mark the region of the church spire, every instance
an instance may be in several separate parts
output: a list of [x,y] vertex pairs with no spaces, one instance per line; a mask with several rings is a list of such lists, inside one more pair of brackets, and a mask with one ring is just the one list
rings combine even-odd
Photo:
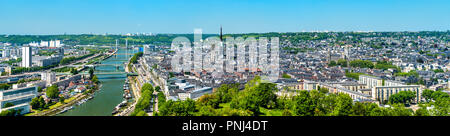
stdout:
[[222,28],[222,24],[220,27],[220,40],[223,41],[223,37]]

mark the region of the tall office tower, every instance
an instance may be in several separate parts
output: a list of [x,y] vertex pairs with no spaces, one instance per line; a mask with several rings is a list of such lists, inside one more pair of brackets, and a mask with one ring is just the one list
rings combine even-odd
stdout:
[[55,40],[55,47],[61,47],[61,41],[59,40]]
[[198,72],[196,73],[202,72],[202,71],[203,65],[202,67],[203,62],[202,45],[203,47],[202,40],[202,29],[194,29],[194,52],[193,54],[194,72]]
[[126,39],[126,57],[128,60],[129,55],[128,57],[128,39]]
[[22,46],[22,67],[26,67],[28,68],[32,66],[32,48],[28,46],[24,46],[23,48]]
[[3,51],[3,56],[1,57],[10,57],[10,49],[5,47]]
[[49,47],[56,47],[56,42],[52,40],[49,42]]

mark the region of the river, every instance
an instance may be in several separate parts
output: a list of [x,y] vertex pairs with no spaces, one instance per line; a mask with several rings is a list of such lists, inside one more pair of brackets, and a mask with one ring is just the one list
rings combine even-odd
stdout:
[[[112,116],[111,113],[115,106],[120,103],[123,99],[123,85],[126,78],[126,74],[105,75],[99,74],[98,77],[102,85],[100,89],[95,93],[94,98],[78,106],[74,106],[74,109],[68,111],[62,114],[57,115],[59,116]],[[107,59],[102,61],[101,64],[123,64],[127,58],[125,54],[127,50],[121,48],[118,53],[117,57],[113,56]],[[96,67],[96,72],[124,72],[124,65],[118,68],[114,66],[102,66]],[[128,50],[128,53],[132,55],[134,50]]]

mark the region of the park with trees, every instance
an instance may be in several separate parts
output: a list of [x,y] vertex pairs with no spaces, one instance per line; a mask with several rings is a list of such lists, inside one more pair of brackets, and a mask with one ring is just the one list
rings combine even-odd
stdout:
[[428,98],[436,101],[432,103],[423,103],[429,106],[434,104],[434,109],[428,110],[426,105],[420,105],[423,107],[415,111],[406,107],[414,97],[415,93],[406,91],[392,96],[389,102],[390,106],[386,107],[381,107],[375,103],[361,102],[354,102],[349,95],[340,93],[339,94],[331,93],[325,88],[319,88],[318,90],[304,91],[298,91],[297,95],[292,97],[281,97],[274,94],[278,90],[275,84],[262,81],[259,76],[248,82],[243,90],[238,89],[239,84],[222,84],[217,90],[211,94],[204,95],[195,101],[189,99],[185,101],[181,101],[165,100],[164,94],[158,93],[159,107],[159,111],[156,116],[414,116],[447,116],[449,109],[449,100],[448,94],[438,92],[434,92]]
[[152,101],[154,89],[152,85],[148,83],[145,83],[141,88],[141,96],[138,100],[135,106],[135,107],[134,111],[129,115],[132,116],[147,116],[147,111],[149,110],[150,106],[151,103],[152,105]]

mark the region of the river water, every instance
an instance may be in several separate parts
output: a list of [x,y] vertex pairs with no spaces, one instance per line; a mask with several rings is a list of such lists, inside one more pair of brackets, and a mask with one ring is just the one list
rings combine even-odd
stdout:
[[[64,113],[57,115],[60,116],[112,116],[111,113],[115,106],[120,103],[123,99],[123,85],[126,78],[126,74],[119,74],[109,75],[97,74],[98,78],[102,85],[100,89],[95,93],[94,98],[78,106],[74,106],[74,109],[68,111]],[[117,57],[113,56],[101,62],[101,64],[123,64],[119,67],[111,66],[102,66],[96,67],[96,73],[103,72],[124,72],[124,67],[123,63],[127,60],[126,54],[127,50],[122,49],[118,51]],[[128,50],[128,54],[132,55],[134,52],[134,50]]]

